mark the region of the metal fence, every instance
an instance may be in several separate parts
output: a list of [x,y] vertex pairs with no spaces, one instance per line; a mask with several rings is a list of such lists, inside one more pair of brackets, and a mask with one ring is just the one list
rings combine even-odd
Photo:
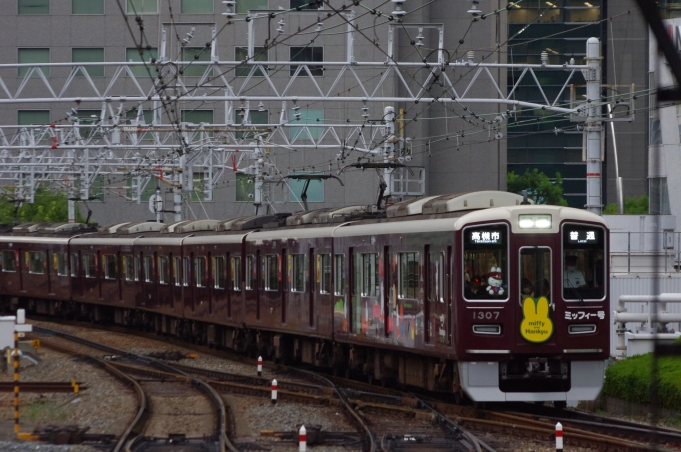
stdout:
[[666,231],[658,232],[610,232],[610,265],[611,273],[681,273],[681,232]]

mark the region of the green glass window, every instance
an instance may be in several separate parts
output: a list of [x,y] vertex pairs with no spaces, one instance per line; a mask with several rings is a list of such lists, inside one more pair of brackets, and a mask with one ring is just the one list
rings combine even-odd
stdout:
[[[72,48],[72,61],[77,63],[80,62],[104,62],[104,48]],[[91,77],[104,77],[104,66],[87,66],[84,68]],[[77,76],[83,76],[83,70],[79,68]]]
[[[254,56],[251,61],[268,61],[268,51],[263,47],[254,47]],[[235,47],[235,61],[245,61],[248,55],[247,47]],[[242,66],[237,66],[235,72],[235,76],[248,76],[253,68],[250,66],[244,65]],[[260,77],[265,76],[259,68],[254,71],[253,76]]]
[[[320,109],[306,109],[304,110],[298,110],[300,115],[296,119],[295,111],[291,110],[289,119],[291,124],[315,124],[321,126],[324,124],[324,110]],[[320,138],[322,133],[322,127],[310,127],[306,129],[298,127],[291,127],[289,130],[289,138],[299,140],[316,140]]]
[[126,62],[145,62],[147,66],[131,66],[130,68],[132,73],[136,76],[146,76],[150,74],[154,77],[156,73],[155,64],[150,61],[153,59],[154,63],[157,58],[158,54],[157,48],[153,48],[149,50],[143,48],[140,56],[140,51],[136,48],[126,48]]
[[[269,121],[268,116],[268,111],[249,110],[249,118],[250,124],[256,125],[259,124],[268,124]],[[235,132],[236,139],[253,139],[255,133],[245,132]],[[242,111],[237,109],[236,113],[235,124],[241,124],[242,118]]]
[[50,110],[18,110],[18,125],[45,125],[50,123]]
[[204,191],[207,183],[207,173],[201,172],[193,172],[192,182],[193,184],[193,191],[190,192],[190,200],[193,202],[205,201],[205,195]]
[[[143,119],[145,125],[151,125],[153,122],[154,112],[150,110],[143,110],[142,114],[140,118],[140,122]],[[135,108],[126,111],[126,117],[131,123],[138,118],[138,110]]]
[[[144,184],[141,193],[141,202],[148,202],[152,195],[156,194],[157,179],[154,177],[146,181],[142,177],[139,183]],[[133,184],[137,182],[132,177],[127,179],[126,188],[126,196],[127,200],[133,200]]]
[[318,9],[320,5],[322,4],[317,2],[317,0],[291,0],[290,5],[291,9],[301,7],[301,9]]
[[186,14],[214,14],[213,6],[214,0],[181,0],[181,13]]
[[[323,47],[292,47],[290,49],[290,61],[309,62],[323,62]],[[312,76],[323,76],[323,66],[317,66],[309,65],[308,68]],[[290,65],[290,76],[293,76],[298,67],[297,65]],[[301,75],[307,75],[306,71],[302,70]]]
[[[50,63],[50,48],[18,48],[18,63],[23,64]],[[28,73],[29,69],[28,67],[18,68],[18,76],[23,77]],[[50,69],[47,67],[41,67],[40,69],[46,77],[50,77]],[[38,75],[34,73],[31,77],[38,77]]]
[[182,122],[186,122],[196,124],[202,123],[213,124],[213,110],[182,110],[181,114]]
[[50,11],[49,10],[49,0],[18,0],[18,14],[23,15],[48,15]]
[[149,14],[158,13],[158,0],[127,0],[127,14]]
[[186,47],[182,49],[182,71],[185,76],[203,76],[208,66],[195,64],[194,61],[211,61],[211,52],[210,48],[204,47]]
[[241,173],[236,173],[236,202],[252,202],[255,193],[254,186],[254,176],[252,175]]
[[[307,202],[324,202],[324,180],[310,180],[308,188],[306,193],[307,197]],[[290,202],[302,202],[302,192],[307,181],[302,179],[289,178],[288,182],[290,186],[289,199]],[[294,172],[289,175],[304,174],[324,174],[322,173],[300,173]]]
[[249,10],[253,10],[268,9],[269,5],[268,4],[268,0],[238,0],[236,4],[236,13],[243,14],[247,13]]
[[77,15],[86,14],[95,15],[95,14],[99,15],[104,14],[104,0],[72,0],[72,14]]

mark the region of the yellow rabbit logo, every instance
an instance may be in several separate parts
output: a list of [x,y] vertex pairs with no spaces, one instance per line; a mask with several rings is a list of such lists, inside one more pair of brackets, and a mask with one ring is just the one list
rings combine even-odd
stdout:
[[553,330],[553,325],[552,321],[549,317],[549,303],[546,297],[537,298],[532,298],[528,297],[523,300],[523,320],[520,327],[521,336],[530,342],[537,343],[541,343],[546,341],[551,337]]

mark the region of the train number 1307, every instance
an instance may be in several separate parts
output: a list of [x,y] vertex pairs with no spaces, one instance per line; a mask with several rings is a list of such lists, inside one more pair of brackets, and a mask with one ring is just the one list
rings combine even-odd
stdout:
[[499,315],[499,311],[473,311],[473,319],[476,320],[487,320],[498,319]]

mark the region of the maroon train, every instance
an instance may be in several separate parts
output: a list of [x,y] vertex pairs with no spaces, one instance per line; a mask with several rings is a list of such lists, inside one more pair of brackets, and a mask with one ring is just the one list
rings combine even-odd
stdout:
[[87,317],[95,321],[132,324],[214,345],[257,353],[272,359],[303,362],[377,379],[459,394],[476,401],[549,400],[559,403],[596,398],[601,387],[609,346],[607,228],[601,217],[573,208],[523,204],[520,196],[502,192],[489,191],[419,198],[392,205],[381,215],[360,207],[239,218],[226,221],[200,220],[173,223],[123,223],[94,230],[79,224],[23,224],[0,236],[1,266],[0,295],[4,309],[23,307],[40,314]]

